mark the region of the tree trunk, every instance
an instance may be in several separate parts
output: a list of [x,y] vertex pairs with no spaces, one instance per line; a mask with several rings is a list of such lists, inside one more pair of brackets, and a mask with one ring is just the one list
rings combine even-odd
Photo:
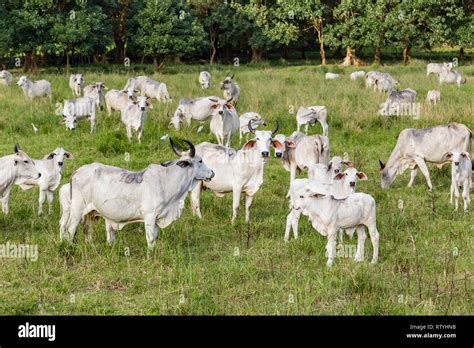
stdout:
[[208,64],[212,65],[214,62],[217,51],[216,42],[217,37],[217,33],[213,30],[212,29],[209,33],[209,36],[211,47],[210,63]]
[[25,58],[25,63],[23,67],[23,71],[26,72],[30,72],[35,75],[35,73],[36,75],[38,70],[36,60],[36,55],[35,51],[28,52]]
[[70,74],[69,73],[70,64],[69,61],[69,53],[70,52],[66,51],[66,75]]
[[252,53],[251,62],[249,63],[254,64],[255,64],[261,61],[262,60],[263,52],[265,52],[261,49],[256,48],[252,48]]
[[182,62],[180,56],[176,55],[174,57],[174,63],[177,64],[182,64]]
[[162,56],[154,56],[153,58],[153,62],[154,70],[156,73],[160,73],[162,70],[164,66],[164,60]]
[[403,48],[403,61],[405,65],[410,64],[411,60],[410,53],[410,47],[411,46],[407,45]]
[[363,65],[363,63],[356,55],[354,50],[354,54],[351,47],[346,47],[346,55],[342,64],[344,66],[358,66]]
[[375,53],[374,58],[376,63],[380,65],[382,65],[381,60],[381,49],[379,45],[378,44],[375,48]]
[[314,27],[317,33],[318,40],[320,49],[320,53],[321,57],[322,65],[326,65],[326,59],[324,45],[324,41],[322,32],[323,28],[323,22],[321,17],[320,19],[316,20],[314,20]]
[[464,60],[465,58],[465,51],[463,47],[461,47],[459,52],[460,56],[460,60]]
[[112,13],[112,19],[113,17],[112,26],[113,38],[115,43],[114,58],[115,63],[123,64],[125,59],[125,38],[126,22],[129,8],[130,4],[130,0],[120,1],[120,9],[116,12]]

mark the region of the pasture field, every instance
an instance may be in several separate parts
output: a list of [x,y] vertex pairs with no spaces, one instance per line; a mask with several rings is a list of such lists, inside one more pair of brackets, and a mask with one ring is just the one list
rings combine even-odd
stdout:
[[[275,119],[280,121],[280,133],[290,134],[296,127],[295,112],[300,105],[323,105],[327,106],[331,156],[346,154],[370,179],[358,183],[358,191],[369,193],[376,199],[380,249],[379,264],[370,265],[372,247],[367,237],[365,263],[355,263],[352,258],[357,239],[344,237],[344,245],[338,244],[338,255],[332,268],[327,268],[325,253],[326,238],[314,231],[306,218],[301,218],[299,239],[284,243],[283,238],[289,202],[285,199],[290,177],[277,158],[271,157],[265,170],[264,183],[253,202],[250,226],[245,225],[242,205],[235,226],[231,226],[231,194],[219,199],[210,190],[201,194],[203,221],[192,216],[188,198],[182,217],[160,232],[154,252],[148,257],[143,223],[130,224],[117,234],[117,243],[107,246],[103,219],[93,224],[92,241],[86,241],[80,227],[72,247],[59,242],[60,206],[56,190],[53,215],[37,216],[38,188],[23,192],[17,186],[12,191],[9,215],[0,214],[0,243],[38,244],[39,260],[0,258],[0,313],[4,315],[74,314],[107,315],[260,315],[365,315],[470,314],[474,312],[473,290],[474,212],[455,212],[449,204],[450,166],[440,169],[428,164],[434,187],[430,194],[420,172],[412,189],[406,188],[410,171],[397,178],[390,189],[381,190],[378,159],[387,160],[401,130],[412,127],[426,127],[460,121],[474,130],[474,65],[458,67],[468,82],[459,89],[453,85],[442,85],[441,104],[431,107],[424,103],[428,90],[438,88],[435,76],[425,77],[426,61],[415,61],[410,66],[398,65],[342,69],[334,64],[324,67],[306,64],[287,66],[265,64],[235,68],[235,79],[243,89],[237,108],[239,114],[249,111],[259,112],[271,128]],[[176,157],[168,143],[159,139],[165,134],[197,143],[215,140],[207,123],[200,134],[196,123],[177,132],[167,126],[179,99],[210,95],[222,96],[218,84],[232,66],[206,66],[213,76],[211,89],[201,90],[197,81],[200,65],[168,65],[161,75],[152,75],[151,66],[128,67],[108,66],[107,73],[92,65],[71,70],[85,72],[86,83],[104,80],[109,88],[122,89],[128,77],[145,73],[166,84],[174,102],[168,104],[153,103],[147,119],[141,145],[134,140],[130,146],[118,112],[108,117],[105,110],[98,113],[97,134],[91,134],[89,121],[79,121],[75,132],[66,131],[55,111],[55,103],[72,97],[65,71],[54,68],[43,70],[34,79],[47,78],[53,85],[53,104],[46,99],[29,102],[18,86],[0,87],[0,155],[11,154],[16,141],[33,158],[41,158],[60,145],[76,157],[66,163],[61,183],[66,183],[75,169],[95,161],[135,170]],[[364,88],[364,80],[351,82],[348,75],[355,70],[385,70],[400,80],[401,88],[414,88],[421,106],[421,118],[377,116],[379,104],[385,101],[385,95]],[[324,73],[329,71],[343,73],[339,80],[325,82]],[[318,124],[310,128],[310,134],[322,133]],[[237,134],[233,140],[233,147],[239,147]],[[31,122],[40,129],[35,135]],[[13,71],[17,79],[22,73]]]

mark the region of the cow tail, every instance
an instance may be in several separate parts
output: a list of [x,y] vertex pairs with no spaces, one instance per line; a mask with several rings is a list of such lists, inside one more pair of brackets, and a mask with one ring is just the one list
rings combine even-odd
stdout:
[[461,84],[465,84],[467,82],[467,78],[465,76],[461,82]]

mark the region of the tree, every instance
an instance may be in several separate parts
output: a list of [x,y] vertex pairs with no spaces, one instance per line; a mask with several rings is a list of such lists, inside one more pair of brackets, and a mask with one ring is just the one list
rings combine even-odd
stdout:
[[[69,56],[75,52],[80,52],[84,54],[92,54],[99,51],[104,51],[107,44],[111,43],[109,27],[106,24],[106,17],[99,6],[88,5],[84,3],[77,8],[73,7],[68,11],[59,12],[55,17],[54,25],[51,30],[51,34],[56,50],[66,55],[66,67],[68,72],[70,63]],[[94,35],[90,35],[93,31]]]
[[164,60],[170,56],[182,57],[183,55],[200,53],[207,44],[204,31],[202,27],[191,13],[189,8],[183,1],[169,0],[163,0],[159,1],[151,0],[146,0],[143,8],[137,15],[138,31],[136,37],[136,42],[146,56],[148,55],[153,57],[155,71],[160,71],[164,65]]

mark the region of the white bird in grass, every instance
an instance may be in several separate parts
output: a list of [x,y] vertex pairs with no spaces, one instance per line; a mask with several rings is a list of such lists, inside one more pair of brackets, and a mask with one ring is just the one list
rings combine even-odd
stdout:
[[202,125],[197,129],[197,133],[200,133],[202,131],[203,127]]
[[166,134],[160,138],[160,140],[165,141],[166,141],[169,135],[167,134]]
[[39,130],[32,122],[31,125],[33,129],[34,132],[37,133],[38,133]]

